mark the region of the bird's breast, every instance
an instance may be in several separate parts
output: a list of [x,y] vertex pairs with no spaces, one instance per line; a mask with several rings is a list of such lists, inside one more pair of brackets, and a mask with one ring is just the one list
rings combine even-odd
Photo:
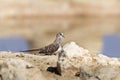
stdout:
[[62,47],[60,46],[55,53],[59,53],[62,49]]

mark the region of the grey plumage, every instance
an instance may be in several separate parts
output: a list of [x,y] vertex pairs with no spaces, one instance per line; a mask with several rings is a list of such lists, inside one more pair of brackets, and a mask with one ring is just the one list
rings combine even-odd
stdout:
[[22,52],[26,52],[35,51],[39,51],[40,54],[48,55],[52,55],[57,53],[62,50],[62,46],[61,41],[64,36],[63,33],[58,33],[56,36],[56,37],[53,43],[49,44],[49,45],[42,48],[29,50],[21,51]]

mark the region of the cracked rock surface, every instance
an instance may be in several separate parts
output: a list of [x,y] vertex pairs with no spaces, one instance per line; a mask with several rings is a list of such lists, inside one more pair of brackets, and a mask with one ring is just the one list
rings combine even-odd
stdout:
[[83,48],[78,46],[76,43],[72,42],[71,42],[67,44],[62,48],[64,48],[64,52],[59,55],[59,58],[57,64],[58,70],[61,75],[74,75],[79,77],[80,79],[81,80],[120,80],[120,60],[117,58],[111,58],[106,56],[102,54],[90,54],[88,50],[84,49]]
[[39,70],[38,68],[27,62],[23,60],[19,59],[6,59],[3,61],[1,61],[0,66],[0,76],[1,80],[45,80],[43,76]]

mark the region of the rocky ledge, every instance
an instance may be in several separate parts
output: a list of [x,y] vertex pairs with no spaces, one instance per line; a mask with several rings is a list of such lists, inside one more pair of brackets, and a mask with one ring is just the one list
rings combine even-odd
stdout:
[[30,54],[26,54],[18,52],[19,53],[11,52],[0,52],[0,80],[49,80],[47,79],[52,80],[120,80],[120,59],[118,58],[111,58],[101,54],[90,53],[88,50],[83,48],[79,46],[74,42],[72,42],[65,44],[63,47],[64,51],[59,54],[60,55],[46,56],[42,56]]

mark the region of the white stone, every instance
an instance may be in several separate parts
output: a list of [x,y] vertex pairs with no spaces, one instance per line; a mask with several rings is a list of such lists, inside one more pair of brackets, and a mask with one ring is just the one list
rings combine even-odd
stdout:
[[88,53],[89,51],[83,48],[78,46],[75,42],[71,42],[69,43],[68,43],[63,46],[63,51],[64,49],[65,53],[68,58],[77,57],[81,56],[81,54]]
[[59,73],[62,75],[69,75],[69,76],[77,74],[77,76],[79,76],[81,80],[120,80],[120,62],[119,58],[111,58],[106,56],[102,54],[89,53],[89,51],[80,47],[74,42],[72,42],[65,44],[65,46],[63,48],[65,52],[61,53],[58,58],[58,65],[57,65]]
[[6,59],[5,60],[1,62],[0,67],[0,80],[45,80],[41,73],[39,69],[31,64],[23,60],[19,59],[8,59],[10,58]]

